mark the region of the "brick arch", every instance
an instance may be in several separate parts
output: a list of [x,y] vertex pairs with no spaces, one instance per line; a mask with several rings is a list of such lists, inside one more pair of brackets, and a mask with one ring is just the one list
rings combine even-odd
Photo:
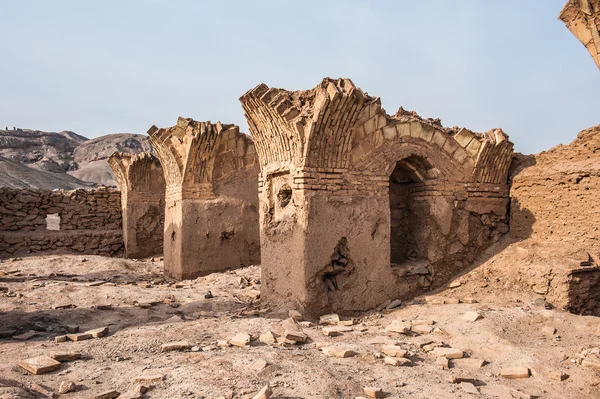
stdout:
[[390,141],[370,152],[369,156],[363,158],[357,163],[352,165],[352,169],[364,173],[368,173],[379,174],[383,176],[389,176],[395,168],[398,161],[414,156],[419,157],[429,162],[433,168],[439,170],[439,178],[444,180],[453,181],[467,181],[472,169],[463,165],[445,151],[440,151],[439,147],[435,146],[430,143],[424,143],[422,139],[408,138],[402,141],[398,140]]
[[158,159],[148,152],[134,154],[119,152],[115,152],[109,158],[108,162],[116,177],[118,186],[121,191],[126,190],[148,191],[164,189],[165,183],[161,165]]
[[262,169],[266,172],[293,167],[332,168],[348,168],[348,155],[352,130],[358,121],[369,118],[370,103],[379,102],[378,98],[368,96],[353,84],[350,79],[335,79],[325,78],[320,84],[310,90],[292,92],[281,89],[274,89],[262,84],[244,94],[240,99],[256,146]]
[[130,161],[131,154],[124,153],[120,152],[115,152],[108,158],[108,163],[111,168],[116,179],[117,185],[120,191],[124,191],[128,188],[130,188],[127,177],[127,166]]
[[[237,125],[194,121],[190,118],[179,118],[175,126],[168,128],[158,128],[154,126],[148,131],[152,144],[163,166],[166,181],[168,186],[202,197],[209,197],[214,196],[213,185],[215,178],[220,178],[240,168],[253,164],[252,157],[240,159],[240,154],[245,154],[253,145],[250,139],[240,131]],[[215,175],[215,165],[217,165],[217,175]]]
[[181,143],[178,137],[173,133],[174,128],[160,128],[153,126],[147,131],[153,148],[163,168],[163,171],[167,187],[175,186],[181,183],[182,179],[182,170],[180,160],[182,156],[181,152],[174,150],[173,141]]

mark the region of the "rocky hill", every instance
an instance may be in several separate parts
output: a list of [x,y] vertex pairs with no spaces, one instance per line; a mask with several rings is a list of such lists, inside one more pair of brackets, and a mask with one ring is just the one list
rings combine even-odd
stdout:
[[120,133],[118,134],[111,134],[88,140],[76,147],[74,151],[74,161],[78,166],[76,170],[68,172],[69,174],[77,178],[85,181],[89,181],[108,186],[116,186],[116,180],[107,160],[113,152],[118,152],[136,153],[143,152],[152,151],[148,136],[135,134]]
[[89,188],[96,184],[82,181],[68,174],[63,171],[55,172],[30,167],[15,161],[0,156],[0,187],[21,188],[46,189],[50,190],[57,189],[64,189]]
[[135,153],[152,150],[147,136],[127,133],[111,134],[93,139],[88,139],[71,131],[49,132],[17,128],[0,130],[0,186],[11,187],[43,188],[47,189],[64,188],[69,189],[97,185],[115,186],[116,182],[107,161],[108,157],[115,151]]

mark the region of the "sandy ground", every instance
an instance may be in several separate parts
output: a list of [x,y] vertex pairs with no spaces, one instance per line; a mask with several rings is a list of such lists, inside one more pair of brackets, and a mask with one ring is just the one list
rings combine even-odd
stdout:
[[[25,342],[9,338],[0,339],[0,398],[44,397],[30,388],[34,383],[56,393],[61,382],[71,381],[77,384],[77,391],[59,396],[71,398],[91,398],[104,391],[115,390],[130,398],[138,377],[152,376],[156,380],[142,383],[152,388],[144,395],[149,398],[249,398],[268,382],[273,388],[273,398],[352,398],[368,396],[362,390],[367,386],[381,387],[387,398],[600,398],[600,371],[581,365],[582,351],[600,346],[600,323],[598,318],[573,315],[556,309],[547,309],[531,297],[487,297],[484,289],[469,293],[463,287],[441,291],[438,295],[456,299],[474,295],[478,303],[443,304],[427,303],[405,303],[398,309],[367,312],[355,315],[352,330],[335,337],[326,337],[316,319],[311,327],[298,326],[284,312],[267,309],[256,297],[260,288],[260,267],[252,267],[176,283],[165,280],[162,275],[162,262],[125,260],[92,256],[54,255],[3,261],[0,265],[0,331],[16,329],[16,335],[33,330],[38,334]],[[53,352],[81,352],[82,359],[62,363],[59,370],[34,376],[17,366],[20,360]],[[302,330],[310,338],[302,345],[263,344],[256,337],[269,330],[280,333],[292,328]],[[55,337],[64,334],[64,326],[79,326],[79,332],[107,326],[110,332],[105,337],[75,342],[55,343]],[[431,320],[439,330],[429,333],[387,333],[386,328],[395,320]],[[436,357],[422,345],[429,342],[461,349],[467,358],[451,360],[448,371],[436,366]],[[380,357],[382,345],[395,343],[407,350],[411,366],[391,366]],[[348,358],[327,357],[320,349],[325,345],[347,345],[359,354]],[[218,340],[227,340],[240,333],[250,334],[254,339],[247,347],[217,346]],[[501,376],[501,370],[516,366],[530,368],[531,377],[523,379],[508,379]],[[160,352],[163,344],[184,340],[194,347],[182,351]],[[475,322],[463,321],[462,316],[469,311],[477,311],[483,317]],[[551,378],[554,372],[563,372],[569,377],[562,381]],[[544,333],[543,327],[556,327],[556,335]],[[482,368],[476,364],[482,360],[487,362]],[[213,298],[204,298],[209,290]]]

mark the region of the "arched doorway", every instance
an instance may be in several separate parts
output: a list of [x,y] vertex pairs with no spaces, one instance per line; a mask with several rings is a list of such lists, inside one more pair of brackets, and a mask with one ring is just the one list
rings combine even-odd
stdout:
[[413,192],[425,187],[430,180],[434,178],[436,174],[430,163],[421,157],[411,156],[398,161],[390,176],[389,191],[390,215],[391,219],[390,246],[390,258],[392,266],[397,266],[426,260],[426,243],[423,238],[428,234],[423,230],[428,228],[426,221],[429,216],[428,207],[423,203],[415,199]]

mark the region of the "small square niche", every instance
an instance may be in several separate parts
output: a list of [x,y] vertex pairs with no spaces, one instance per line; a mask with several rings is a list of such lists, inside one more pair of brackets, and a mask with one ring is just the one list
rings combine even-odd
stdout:
[[54,213],[56,214],[48,214],[46,217],[46,229],[48,230],[59,231],[60,229],[60,225],[61,219],[59,213]]

